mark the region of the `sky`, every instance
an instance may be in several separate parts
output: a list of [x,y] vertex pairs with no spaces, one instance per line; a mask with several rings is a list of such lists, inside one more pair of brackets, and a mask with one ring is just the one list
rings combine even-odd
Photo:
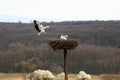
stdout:
[[36,19],[40,21],[48,21],[46,22],[53,21],[73,21],[90,20],[120,20],[120,0],[0,0],[0,21],[13,21],[17,20],[18,21],[29,22],[33,20],[34,19]]

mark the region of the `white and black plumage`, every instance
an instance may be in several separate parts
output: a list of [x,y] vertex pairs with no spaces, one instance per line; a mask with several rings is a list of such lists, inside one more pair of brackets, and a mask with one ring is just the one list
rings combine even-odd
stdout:
[[35,29],[38,31],[38,35],[42,34],[40,33],[45,33],[45,29],[51,27],[49,26],[42,27],[44,26],[42,25],[36,20],[33,21]]
[[60,38],[62,40],[67,40],[68,36],[69,35],[61,35]]

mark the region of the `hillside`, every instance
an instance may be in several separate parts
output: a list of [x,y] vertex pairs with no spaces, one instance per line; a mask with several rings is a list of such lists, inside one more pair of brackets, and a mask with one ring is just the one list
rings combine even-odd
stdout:
[[39,36],[38,36],[36,31],[33,26],[33,24],[14,23],[0,23],[0,41],[1,45],[0,46],[0,50],[3,49],[4,49],[10,44],[16,42],[20,42],[25,44],[26,45],[38,45],[44,42],[44,43],[48,42],[49,39],[54,38],[59,38],[61,34],[67,34],[71,40],[72,37],[79,40],[81,44],[94,44],[106,46],[119,47],[120,47],[120,21],[70,21],[72,22],[67,22],[53,23],[55,22],[47,23],[43,23],[43,25],[47,25],[51,26],[51,28],[47,30],[48,34],[49,35],[43,36],[45,35]]
[[62,51],[54,51],[49,47],[48,43],[49,39],[58,38],[59,38],[61,34],[67,34],[70,40],[71,39],[78,39],[80,43],[80,44],[75,50],[71,50],[67,53],[70,53],[68,57],[68,68],[70,73],[76,73],[80,71],[78,70],[84,70],[88,72],[93,74],[108,73],[119,73],[120,71],[119,66],[120,68],[120,48],[119,50],[120,44],[120,21],[67,21],[65,22],[53,22],[47,23],[43,22],[42,24],[51,26],[50,29],[47,29],[47,35],[44,35],[38,36],[36,31],[34,28],[32,23],[27,24],[23,23],[0,23],[0,72],[30,72],[36,69],[48,69],[54,72],[59,72],[63,71],[63,56]]

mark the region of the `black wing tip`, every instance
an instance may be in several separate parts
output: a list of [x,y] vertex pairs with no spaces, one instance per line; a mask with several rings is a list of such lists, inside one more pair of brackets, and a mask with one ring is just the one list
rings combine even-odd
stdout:
[[37,20],[33,20],[34,25],[35,29],[39,32],[41,31],[39,28],[37,22],[36,24]]
[[33,23],[36,23],[37,21],[38,20],[33,20]]

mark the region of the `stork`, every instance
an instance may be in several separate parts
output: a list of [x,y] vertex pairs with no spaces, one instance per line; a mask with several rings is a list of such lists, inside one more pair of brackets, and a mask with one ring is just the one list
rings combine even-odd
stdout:
[[33,21],[34,25],[34,26],[38,33],[38,35],[41,35],[41,33],[46,33],[45,30],[45,29],[50,27],[51,26],[46,26],[44,27],[41,23],[40,25],[39,21],[35,20]]

